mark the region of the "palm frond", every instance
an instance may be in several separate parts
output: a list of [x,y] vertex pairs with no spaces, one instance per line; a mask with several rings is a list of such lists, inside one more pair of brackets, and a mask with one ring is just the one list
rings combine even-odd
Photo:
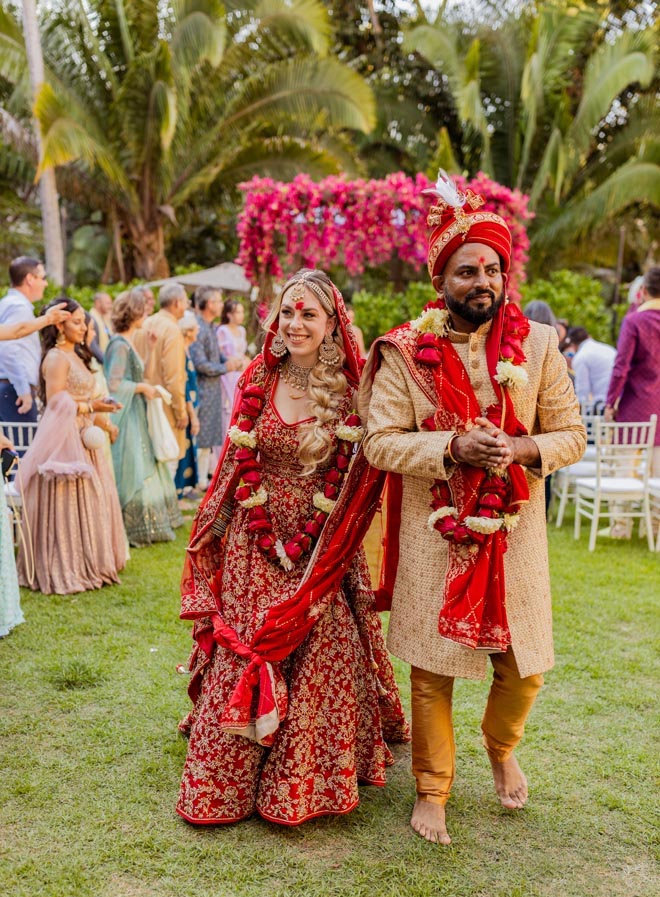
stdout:
[[569,15],[566,11],[550,6],[541,8],[537,17],[532,19],[527,61],[520,82],[521,113],[519,126],[522,134],[522,144],[516,180],[516,184],[521,190],[525,182],[540,119],[553,97],[560,93],[570,74],[576,50],[595,28],[598,20],[597,15],[590,9],[578,10],[575,15]]
[[256,175],[287,181],[293,180],[295,176],[303,172],[315,179],[319,179],[340,172],[334,153],[328,151],[322,146],[290,140],[286,138],[274,138],[269,140],[249,145],[236,154],[234,158],[223,168],[222,177],[223,186],[232,187]]
[[9,146],[31,164],[36,164],[38,160],[38,152],[36,138],[32,129],[19,119],[13,116],[6,110],[0,107],[0,133],[3,142]]
[[177,104],[170,48],[163,40],[150,53],[137,56],[129,66],[117,97],[117,110],[121,115],[123,142],[130,155],[126,162],[136,176],[140,167],[148,162],[152,165],[155,156],[168,149],[173,139],[177,122]]
[[227,32],[223,7],[219,0],[178,0],[173,4],[175,23],[171,38],[172,53],[176,69],[188,73],[199,67],[205,60],[212,66],[217,67],[222,59],[226,44]]
[[219,124],[219,133],[226,128],[230,129],[256,118],[284,115],[308,119],[323,112],[332,126],[366,132],[372,129],[376,120],[374,99],[371,89],[360,76],[336,60],[308,57],[274,64],[239,85],[237,94],[227,106],[225,122]]
[[595,129],[607,115],[615,99],[630,85],[638,83],[644,88],[648,87],[654,75],[655,68],[652,50],[652,35],[648,32],[623,31],[614,43],[604,43],[590,58],[586,66],[581,100],[568,135],[570,142],[575,148],[576,164],[580,164],[578,158],[586,151]]
[[18,22],[3,3],[0,7],[0,75],[12,84],[27,76],[27,61],[22,30]]
[[424,24],[417,25],[404,32],[403,45],[403,50],[410,53],[417,52],[427,60],[433,67],[442,72],[448,77],[454,88],[461,82],[463,75],[463,67],[459,50],[458,38],[452,27],[444,23],[434,25]]
[[565,152],[564,139],[561,129],[555,126],[552,130],[535,176],[530,195],[530,204],[532,208],[536,207],[541,195],[548,185],[556,185],[560,188],[563,181],[563,172],[565,168]]
[[642,204],[660,209],[660,164],[633,159],[618,169],[607,179],[586,196],[570,203],[562,214],[536,234],[535,241],[541,243],[550,241],[565,242],[583,237],[613,220],[631,205]]
[[254,14],[258,22],[256,36],[262,40],[267,33],[277,35],[277,40],[287,45],[298,44],[321,57],[327,55],[330,38],[330,27],[327,9],[319,0],[260,0],[255,7]]
[[437,143],[437,150],[430,169],[427,173],[431,178],[435,178],[440,167],[450,174],[461,174],[461,167],[456,159],[452,146],[450,137],[447,128],[443,127],[438,134]]
[[109,144],[96,140],[86,128],[68,114],[68,110],[49,84],[43,84],[35,100],[34,112],[42,132],[42,156],[37,173],[38,178],[44,170],[79,160],[91,167],[98,167],[104,174],[109,184],[114,190],[122,193],[135,204],[136,196],[120,162],[115,156]]

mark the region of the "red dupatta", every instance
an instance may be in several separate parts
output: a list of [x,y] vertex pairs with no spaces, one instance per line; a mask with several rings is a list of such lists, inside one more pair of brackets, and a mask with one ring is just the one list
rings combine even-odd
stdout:
[[[243,735],[267,746],[272,744],[277,730],[287,711],[287,689],[279,664],[298,647],[332,601],[351,562],[360,546],[377,508],[385,475],[368,466],[360,447],[354,457],[336,504],[328,518],[296,592],[287,600],[270,609],[263,623],[248,644],[242,643],[236,632],[220,615],[219,597],[226,532],[231,520],[234,493],[239,476],[233,447],[227,440],[213,481],[194,521],[182,579],[182,618],[197,620],[193,636],[209,662],[216,643],[245,659],[247,663],[222,714],[220,726],[227,731]],[[239,381],[231,424],[236,423],[247,385],[258,384],[268,393],[280,359],[271,353],[271,344],[276,332],[275,323],[266,337],[263,355],[256,358]],[[345,358],[343,369],[351,386],[358,386],[361,363],[341,294],[334,288],[338,327],[343,339]],[[202,665],[197,666],[189,688],[190,697],[195,700],[201,686]]]

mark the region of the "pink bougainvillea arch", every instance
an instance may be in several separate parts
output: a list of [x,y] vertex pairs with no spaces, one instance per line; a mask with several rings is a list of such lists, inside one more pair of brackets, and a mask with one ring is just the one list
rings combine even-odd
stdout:
[[[245,203],[238,222],[240,249],[237,261],[243,266],[249,279],[258,285],[268,278],[281,279],[286,271],[301,266],[326,268],[343,265],[350,275],[358,275],[370,267],[383,264],[395,255],[418,271],[425,267],[428,231],[425,219],[433,199],[422,192],[432,184],[423,173],[411,178],[402,173],[394,173],[381,180],[348,180],[342,177],[329,177],[317,183],[303,173],[289,183],[256,177],[240,186],[245,195]],[[512,232],[513,252],[509,284],[509,296],[519,299],[519,287],[526,277],[524,271],[529,243],[525,223],[533,217],[526,195],[498,184],[480,172],[473,180],[456,177],[460,190],[468,187],[486,198],[485,209],[495,211],[506,220]]]

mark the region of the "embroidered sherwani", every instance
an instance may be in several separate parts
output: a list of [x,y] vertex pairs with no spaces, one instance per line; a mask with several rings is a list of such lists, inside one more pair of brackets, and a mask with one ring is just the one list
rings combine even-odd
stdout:
[[[444,639],[438,634],[438,617],[442,602],[448,552],[445,540],[427,525],[433,480],[451,478],[454,465],[445,466],[443,457],[452,432],[423,432],[422,421],[433,415],[438,403],[431,377],[413,361],[416,330],[396,330],[381,345],[381,364],[373,377],[374,357],[372,352],[365,370],[358,402],[360,416],[369,423],[365,444],[365,456],[375,467],[403,475],[399,554],[388,637],[389,651],[410,664],[438,674],[483,679],[486,671],[486,654]],[[531,321],[531,331],[524,344],[528,384],[514,386],[512,394],[516,415],[536,443],[541,457],[540,469],[527,471],[530,493],[529,503],[523,506],[518,527],[509,536],[504,562],[506,581],[506,604],[512,647],[521,677],[542,673],[554,664],[543,478],[555,470],[578,460],[584,452],[586,440],[577,402],[564,360],[558,349],[555,330]],[[490,321],[471,334],[451,333],[451,339],[467,371],[482,411],[497,400],[487,369],[485,345]]]

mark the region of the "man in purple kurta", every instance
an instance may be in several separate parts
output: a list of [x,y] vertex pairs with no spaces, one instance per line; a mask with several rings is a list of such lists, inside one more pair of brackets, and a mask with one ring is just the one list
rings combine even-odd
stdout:
[[[617,354],[608,391],[604,416],[606,420],[629,421],[648,421],[653,413],[660,417],[660,266],[653,266],[644,277],[643,300],[637,311],[627,315],[623,320],[617,346]],[[652,476],[660,476],[660,427],[656,431]]]

